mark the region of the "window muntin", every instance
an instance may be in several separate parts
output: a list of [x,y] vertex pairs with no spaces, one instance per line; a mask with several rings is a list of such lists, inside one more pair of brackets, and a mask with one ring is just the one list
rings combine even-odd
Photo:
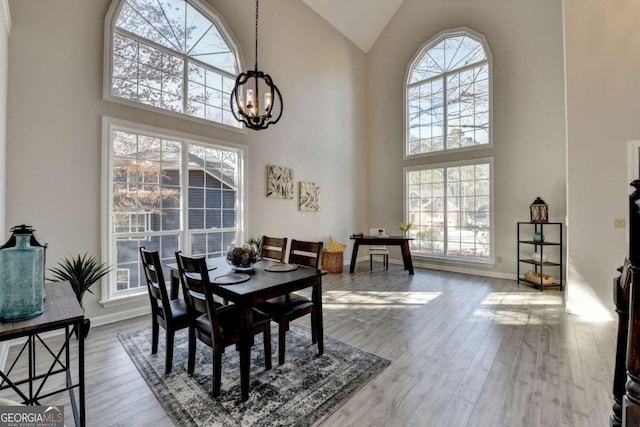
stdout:
[[411,230],[412,242],[412,253],[418,255],[487,262],[493,262],[492,237],[492,161],[488,159],[479,159],[474,161],[453,163],[442,165],[429,165],[406,169],[406,195],[408,217],[407,221],[414,224]]
[[109,96],[238,128],[242,125],[232,117],[228,100],[240,67],[238,51],[231,42],[221,20],[211,11],[203,12],[205,8],[195,8],[195,0],[120,0],[120,7],[112,21],[111,44],[111,61],[109,91]]
[[242,192],[242,151],[234,148],[208,145],[183,138],[173,138],[146,131],[110,126],[109,138],[110,190],[107,197],[110,208],[108,241],[110,258],[108,262],[116,266],[116,274],[112,275],[109,292],[103,297],[107,299],[128,294],[144,292],[145,281],[138,250],[141,245],[150,250],[158,250],[163,264],[175,262],[175,252],[181,250],[190,255],[222,256],[241,228],[242,214],[240,199]]
[[419,155],[471,147],[490,145],[490,58],[488,50],[480,40],[480,36],[475,36],[466,32],[455,32],[439,36],[422,50],[409,68],[406,90],[407,113],[406,152],[408,156]]

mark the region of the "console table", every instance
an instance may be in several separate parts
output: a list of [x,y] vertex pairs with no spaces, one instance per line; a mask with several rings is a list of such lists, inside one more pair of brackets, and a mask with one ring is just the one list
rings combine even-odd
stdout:
[[[85,416],[84,363],[84,338],[78,332],[78,373],[77,382],[73,382],[71,360],[71,341],[74,335],[74,330],[80,331],[84,318],[83,311],[69,283],[64,282],[45,283],[45,300],[43,314],[23,321],[0,323],[0,342],[23,337],[27,338],[16,359],[10,366],[0,371],[0,390],[12,388],[24,405],[44,405],[41,401],[53,395],[68,391],[76,426],[85,427]],[[60,348],[55,351],[39,334],[59,329],[64,329],[64,341]],[[22,357],[28,357],[28,378],[11,378],[13,369]],[[66,377],[66,387],[49,390],[46,383],[50,376],[63,373]],[[49,356],[53,359],[49,367],[43,372],[37,373],[36,355],[39,359]],[[36,352],[36,343],[41,344],[44,348]],[[77,401],[75,389],[79,389]]]
[[360,245],[375,245],[400,246],[403,259],[404,269],[409,271],[410,276],[414,274],[414,272],[409,245],[409,241],[414,239],[403,236],[389,236],[385,237],[377,236],[352,236],[350,237],[354,242],[352,253],[350,267],[350,273],[354,273],[358,249]]

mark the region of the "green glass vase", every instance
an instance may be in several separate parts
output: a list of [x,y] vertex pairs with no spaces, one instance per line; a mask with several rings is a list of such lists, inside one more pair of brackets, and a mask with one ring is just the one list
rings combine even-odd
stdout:
[[0,248],[0,321],[12,321],[21,320],[38,316],[43,313],[44,287],[44,248],[30,245],[32,234],[14,234],[15,246]]

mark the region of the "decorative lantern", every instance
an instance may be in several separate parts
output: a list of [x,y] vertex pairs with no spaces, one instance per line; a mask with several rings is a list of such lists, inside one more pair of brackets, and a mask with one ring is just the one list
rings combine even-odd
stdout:
[[548,205],[538,196],[535,201],[530,205],[530,219],[531,223],[548,223]]
[[41,244],[33,234],[34,230],[31,226],[22,225],[11,228],[13,234],[9,239],[0,249],[0,321],[13,321],[31,318],[42,314],[44,297],[44,272],[46,244]]

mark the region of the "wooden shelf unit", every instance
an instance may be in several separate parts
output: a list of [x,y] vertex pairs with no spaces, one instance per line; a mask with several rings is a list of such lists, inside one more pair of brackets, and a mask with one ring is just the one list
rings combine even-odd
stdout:
[[[534,286],[542,290],[549,287],[559,287],[562,291],[564,286],[563,279],[563,255],[562,251],[563,245],[563,224],[559,222],[538,223],[524,222],[517,222],[517,284],[524,283],[530,286]],[[521,272],[521,264],[533,266],[533,273],[540,273],[540,282],[537,283],[524,279],[524,272]],[[546,268],[553,268],[553,272],[554,282],[551,284],[543,284],[542,281],[544,274]],[[547,257],[547,261],[543,262],[536,261],[530,257],[530,252],[523,250],[523,246],[541,254],[541,259],[546,253]],[[543,234],[545,241],[536,241],[529,238],[535,233]],[[551,232],[547,237],[544,232],[545,228]],[[529,232],[526,239],[522,234]],[[545,240],[548,238],[552,240]]]

